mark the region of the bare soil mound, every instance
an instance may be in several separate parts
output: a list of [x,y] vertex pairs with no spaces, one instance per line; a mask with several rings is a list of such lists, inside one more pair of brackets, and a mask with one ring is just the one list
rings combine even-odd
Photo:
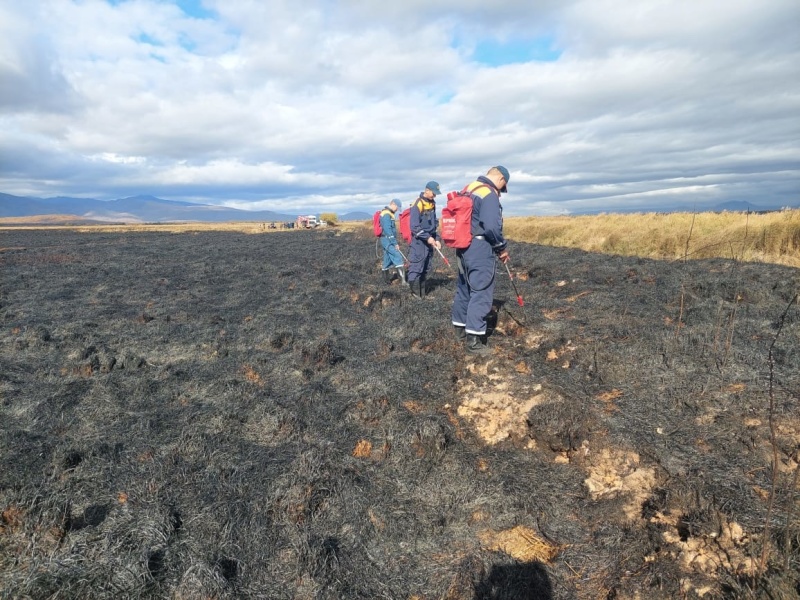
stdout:
[[0,231],[0,598],[176,598],[397,599],[795,598],[800,592],[798,455],[800,435],[800,272],[788,267],[721,260],[672,263],[513,243],[513,268],[525,306],[519,307],[505,271],[499,271],[488,358],[469,358],[452,334],[449,317],[454,274],[438,262],[430,298],[417,301],[404,286],[383,284],[370,237],[325,231],[248,235],[224,232],[79,234],[71,231]]

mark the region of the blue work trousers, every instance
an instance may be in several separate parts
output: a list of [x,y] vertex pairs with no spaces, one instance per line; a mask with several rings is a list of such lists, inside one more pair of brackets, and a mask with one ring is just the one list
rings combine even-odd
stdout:
[[495,284],[496,257],[489,243],[475,237],[469,247],[456,253],[459,264],[459,272],[452,310],[452,325],[465,327],[466,333],[474,335],[486,335],[486,318],[491,311]]
[[382,236],[380,239],[384,251],[382,269],[387,270],[391,268],[402,267],[404,262],[402,256],[396,246],[396,244],[391,243],[388,237]]
[[418,279],[424,279],[426,274],[430,268],[431,260],[433,249],[429,244],[424,241],[417,238],[412,238],[409,254],[408,281],[412,282]]

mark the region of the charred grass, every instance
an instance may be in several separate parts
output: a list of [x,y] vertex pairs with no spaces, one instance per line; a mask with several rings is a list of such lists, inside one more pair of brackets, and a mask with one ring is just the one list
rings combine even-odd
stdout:
[[793,598],[800,586],[797,472],[800,429],[800,318],[797,268],[720,259],[668,262],[513,243],[513,270],[526,305],[521,308],[503,270],[499,272],[489,358],[468,358],[451,333],[449,315],[454,275],[438,262],[430,299],[414,300],[403,286],[382,284],[371,238],[359,233],[297,232],[261,236],[229,232],[159,232],[0,231],[0,595],[5,598],[382,598],[472,600],[488,598]]

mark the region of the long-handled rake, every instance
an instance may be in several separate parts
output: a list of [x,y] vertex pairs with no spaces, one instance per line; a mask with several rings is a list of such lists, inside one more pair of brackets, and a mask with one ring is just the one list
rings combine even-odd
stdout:
[[504,266],[509,276],[512,285],[517,297],[517,304],[521,307],[522,311],[522,319],[521,323],[508,309],[505,309],[509,316],[520,326],[527,327],[527,317],[522,296],[517,288],[514,278],[507,264],[504,262]]
[[451,266],[449,261],[446,257],[441,251],[438,247],[434,246],[434,247],[448,267],[449,269]]
[[410,262],[403,252],[398,247],[397,250],[403,258],[404,260],[404,267],[407,268],[409,267],[410,263]]
[[521,295],[518,290],[512,274],[507,264],[503,262],[505,268],[508,274],[513,287],[515,292],[517,296],[517,302],[520,307],[524,307],[524,301]]

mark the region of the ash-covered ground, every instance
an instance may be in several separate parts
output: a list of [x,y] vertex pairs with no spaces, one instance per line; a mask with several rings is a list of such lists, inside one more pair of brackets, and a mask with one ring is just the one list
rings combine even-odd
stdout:
[[430,298],[414,299],[403,285],[382,283],[372,237],[330,231],[247,234],[92,233],[11,230],[0,232],[0,598],[547,599],[795,598],[800,592],[798,450],[800,435],[800,277],[797,269],[729,260],[662,262],[511,243],[512,269],[526,306],[520,307],[504,269],[499,270],[490,358],[470,357],[453,337],[449,318],[455,275],[437,258]]

